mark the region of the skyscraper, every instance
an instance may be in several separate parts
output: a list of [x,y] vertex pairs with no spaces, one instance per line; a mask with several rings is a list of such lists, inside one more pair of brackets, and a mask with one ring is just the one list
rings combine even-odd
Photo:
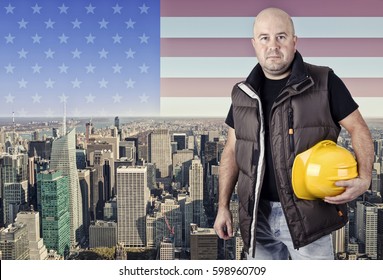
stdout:
[[122,244],[126,247],[142,247],[146,246],[146,225],[145,218],[147,211],[150,193],[147,183],[147,166],[141,166],[134,167],[128,166],[121,166],[117,168],[117,206],[118,210],[117,214],[118,226],[118,243]]
[[25,224],[27,228],[28,232],[28,236],[30,255],[30,260],[43,260],[47,259],[48,255],[46,246],[44,245],[43,240],[40,236],[40,219],[39,212],[35,211],[22,211],[17,214],[16,221]]
[[15,219],[20,206],[28,201],[28,154],[4,154],[0,159],[0,164],[1,176],[0,180],[1,194],[3,205],[3,220],[5,225],[12,223]]
[[187,143],[186,140],[187,138],[186,133],[173,133],[172,137],[175,143],[176,141],[177,145],[177,150],[182,150],[186,149],[187,145],[185,144]]
[[69,202],[70,224],[71,235],[70,238],[72,247],[76,246],[80,243],[84,236],[83,225],[82,200],[76,164],[75,129],[72,129],[71,131],[57,139],[54,140],[52,144],[51,165],[51,169],[61,171],[63,176],[68,177],[69,191]]
[[218,255],[218,238],[215,232],[212,228],[200,228],[196,225],[191,225],[190,242],[190,248],[191,260],[216,260]]
[[157,178],[164,178],[170,176],[171,160],[171,150],[169,130],[165,129],[159,129],[155,130],[148,135],[148,162],[156,164],[157,172]]
[[41,210],[42,232],[45,244],[48,250],[52,249],[56,251],[61,255],[65,257],[68,255],[71,243],[71,236],[72,232],[70,216],[70,200],[68,188],[69,184],[67,176],[61,176],[61,171],[52,171],[44,171],[38,174],[38,191],[40,198]]
[[26,224],[15,222],[17,223],[10,224],[8,227],[0,229],[0,249],[2,257],[2,260],[28,260],[30,257],[29,253],[29,249],[28,232]]
[[202,226],[202,217],[204,213],[203,206],[203,168],[200,159],[196,158],[192,160],[192,163],[189,172],[189,188],[190,196],[193,202],[193,223],[197,224],[198,226]]

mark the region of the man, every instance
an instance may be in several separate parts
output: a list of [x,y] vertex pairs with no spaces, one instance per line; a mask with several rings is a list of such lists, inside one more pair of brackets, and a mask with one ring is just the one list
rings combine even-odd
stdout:
[[[280,9],[269,8],[260,12],[254,22],[254,37],[252,41],[258,63],[245,81],[234,86],[232,94],[232,104],[226,122],[229,126],[227,142],[221,158],[219,178],[219,205],[214,227],[219,237],[226,240],[233,236],[232,219],[229,207],[230,198],[236,184],[239,200],[240,229],[248,259],[334,259],[331,232],[340,228],[348,222],[346,203],[353,200],[365,192],[370,186],[373,157],[373,145],[369,130],[348,90],[340,79],[330,68],[306,64],[296,49],[297,43],[293,23],[289,15]],[[336,185],[345,187],[344,193],[334,197],[327,197],[322,200],[300,200],[293,194],[291,183],[291,171],[295,156],[325,139],[336,141],[342,125],[350,134],[358,165],[358,177],[347,181],[338,181]]]

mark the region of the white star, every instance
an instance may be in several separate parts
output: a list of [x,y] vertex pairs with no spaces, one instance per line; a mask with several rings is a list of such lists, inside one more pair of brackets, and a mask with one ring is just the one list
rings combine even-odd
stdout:
[[140,12],[141,14],[146,13],[144,14],[148,14],[148,9],[151,7],[146,6],[145,3],[140,7],[139,6]]
[[115,13],[121,14],[121,11],[122,7],[118,5],[118,4],[117,2],[116,6],[112,7],[113,11],[114,10],[113,14],[117,14]]
[[98,81],[98,82],[100,86],[100,88],[107,88],[108,80],[107,82],[104,78],[100,81]]
[[7,9],[6,10],[6,14],[10,14],[9,13],[13,14],[13,10],[16,8],[10,5],[12,4],[8,4],[8,6],[3,8]]
[[53,57],[55,53],[54,51],[53,51],[49,48],[46,52],[45,50],[46,58],[46,59],[50,58],[52,59],[55,57]]
[[34,7],[30,7],[33,9],[33,14],[37,13],[40,14],[40,9],[41,11],[42,7],[38,6],[37,2]]
[[60,71],[60,73],[67,73],[67,71],[69,67],[67,66],[63,63],[62,65],[58,67]]
[[67,96],[63,93],[60,97],[59,95],[60,103],[67,103],[67,101],[69,97]]
[[113,65],[112,67],[114,71],[114,73],[121,73],[121,71],[122,67],[117,63],[114,67]]
[[18,81],[19,87],[20,88],[27,88],[27,84],[28,82],[24,80],[24,78],[21,79],[23,80]]
[[26,117],[28,112],[24,109],[26,108],[20,108],[22,109],[17,112],[19,117]]
[[33,103],[40,103],[40,101],[42,97],[43,96],[39,95],[36,93],[33,97],[32,95]]
[[143,64],[140,66],[139,65],[140,71],[140,73],[148,73],[149,65],[148,67],[145,63]]
[[6,43],[9,44],[7,43],[12,43],[12,45],[15,38],[16,37],[12,36],[9,32],[8,36],[3,37],[6,39]]
[[82,81],[79,81],[77,77],[76,78],[73,82],[72,80],[71,82],[73,86],[73,88],[80,88],[80,83],[81,85]]
[[52,26],[56,23],[49,18],[49,20],[45,22],[46,25],[46,29],[50,29],[48,28],[54,29],[54,26]]
[[64,13],[67,14],[67,11],[69,7],[66,7],[63,3],[62,6],[57,8],[60,10],[60,14]]
[[105,28],[103,29],[107,29],[107,26],[109,22],[105,21],[104,17],[102,20],[103,21],[98,22],[100,25],[100,29]]
[[139,95],[140,101],[142,103],[147,103],[149,98],[150,97],[145,94],[147,93],[143,93],[140,97]]
[[117,33],[116,35],[112,37],[114,41],[113,43],[116,44],[117,43],[121,43],[121,41],[122,37]]
[[6,100],[6,103],[13,103],[15,98],[15,96],[14,96],[9,93],[8,96],[5,96]]
[[102,50],[97,53],[99,53],[99,57],[100,59],[104,58],[107,59],[108,51],[107,51],[103,48]]
[[73,29],[77,28],[80,29],[80,26],[82,22],[78,21],[77,17],[76,19],[73,23],[72,21],[73,27]]
[[44,82],[46,84],[46,88],[53,88],[53,86],[55,82],[56,81],[51,80],[51,78],[48,79],[48,80]]
[[65,43],[67,43],[67,40],[70,38],[63,33],[62,35],[58,37],[60,41],[60,44]]
[[87,95],[89,96],[85,96],[86,100],[86,103],[93,103],[95,98],[95,96],[91,94]]
[[112,102],[116,103],[120,103],[122,98],[122,96],[120,96],[117,92],[116,95],[113,96],[113,100],[115,100]]
[[137,53],[130,48],[129,50],[125,52],[127,56],[126,55],[127,60],[129,58],[134,58],[134,54]]
[[12,71],[16,68],[14,66],[9,63],[6,67],[5,65],[6,73],[8,74],[9,73],[13,74],[14,72]]
[[131,17],[129,20],[130,21],[125,22],[127,26],[126,28],[129,29],[130,28],[134,29],[134,24],[137,22],[132,21]]
[[87,14],[91,13],[94,14],[94,9],[97,7],[93,7],[90,3],[89,6],[84,8],[87,10]]
[[125,81],[126,85],[127,83],[127,88],[134,88],[135,81],[133,81],[130,77],[129,80]]
[[79,58],[80,60],[80,56],[82,52],[80,51],[76,48],[75,50],[71,52],[73,55],[73,60],[75,58]]
[[87,71],[87,73],[94,73],[94,69],[97,68],[91,64],[89,64],[89,65],[85,67]]
[[142,36],[139,36],[140,41],[141,45],[142,43],[146,43],[147,44],[148,43],[148,39],[151,37],[147,36],[146,35],[144,32]]
[[26,29],[27,27],[28,22],[23,19],[25,18],[22,18],[22,20],[18,22],[19,26],[19,29]]
[[91,34],[89,34],[89,35],[85,37],[87,41],[87,45],[89,43],[92,43],[93,44],[96,37]]
[[33,39],[33,43],[39,43],[40,45],[40,40],[43,38],[36,33],[33,37],[30,37]]
[[33,73],[40,73],[40,71],[42,67],[43,66],[40,66],[36,63],[33,67],[32,65]]
[[25,51],[23,47],[18,53],[19,55],[19,59],[24,58],[26,59],[27,57],[28,51]]

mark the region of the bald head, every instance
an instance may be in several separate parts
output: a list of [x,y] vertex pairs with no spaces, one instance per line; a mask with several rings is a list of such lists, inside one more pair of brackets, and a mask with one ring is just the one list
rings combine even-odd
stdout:
[[261,11],[256,17],[254,21],[254,36],[258,31],[259,33],[259,29],[260,25],[268,24],[269,22],[273,22],[277,21],[284,25],[291,34],[293,36],[295,35],[295,31],[293,22],[289,14],[288,14],[284,11],[278,8],[272,8],[274,7],[270,8],[267,8]]
[[297,38],[295,35],[294,26],[290,16],[283,10],[275,8],[267,8],[258,14],[254,22],[254,34],[252,42],[258,61],[261,66],[266,77],[270,79],[281,79],[289,75],[291,68],[290,67],[295,55]]

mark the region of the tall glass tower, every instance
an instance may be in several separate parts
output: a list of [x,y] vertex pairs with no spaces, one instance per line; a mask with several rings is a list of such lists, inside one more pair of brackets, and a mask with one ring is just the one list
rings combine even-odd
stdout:
[[75,129],[73,129],[65,135],[58,138],[53,141],[52,145],[51,162],[50,167],[51,169],[61,171],[63,176],[68,177],[69,191],[69,202],[70,224],[71,235],[70,236],[71,246],[75,247],[80,243],[84,236],[83,225],[83,213],[81,192],[77,170],[76,161],[75,133]]
[[48,249],[56,250],[59,254],[65,257],[69,254],[71,232],[70,225],[69,202],[68,181],[68,177],[62,176],[60,171],[55,171],[51,170],[49,171],[43,171],[37,175],[38,179],[37,182],[40,196],[41,208],[42,231],[43,235],[44,243]]

